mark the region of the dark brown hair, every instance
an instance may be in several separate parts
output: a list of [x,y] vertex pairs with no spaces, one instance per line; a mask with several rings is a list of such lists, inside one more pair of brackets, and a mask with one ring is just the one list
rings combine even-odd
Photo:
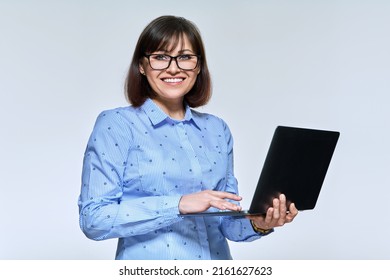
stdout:
[[135,48],[132,60],[127,76],[125,84],[125,90],[128,100],[133,106],[138,107],[142,105],[148,97],[154,97],[155,95],[148,82],[146,77],[139,72],[139,65],[145,54],[167,49],[168,47],[175,48],[179,42],[184,42],[183,37],[186,36],[196,54],[200,56],[199,61],[200,72],[192,89],[185,95],[184,100],[189,106],[195,108],[206,104],[209,100],[211,96],[211,80],[207,64],[205,51],[202,39],[198,28],[190,21],[182,17],[170,16],[161,16],[149,23],[142,32]]

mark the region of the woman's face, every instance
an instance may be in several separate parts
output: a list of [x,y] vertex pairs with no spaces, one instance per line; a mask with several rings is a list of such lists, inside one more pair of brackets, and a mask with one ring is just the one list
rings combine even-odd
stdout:
[[[154,98],[163,103],[180,102],[182,105],[184,95],[188,93],[194,85],[197,77],[200,71],[199,65],[193,70],[183,70],[179,68],[175,60],[173,58],[168,68],[163,70],[155,70],[151,68],[147,58],[144,58],[139,66],[140,73],[145,75],[151,87],[157,96]],[[191,45],[185,35],[183,37],[184,42],[179,41],[176,47],[171,51],[158,51],[152,53],[154,54],[161,54],[175,57],[179,55],[195,55]]]

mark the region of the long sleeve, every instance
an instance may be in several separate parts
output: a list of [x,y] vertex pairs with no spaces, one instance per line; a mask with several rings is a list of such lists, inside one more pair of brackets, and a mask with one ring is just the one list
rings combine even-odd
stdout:
[[82,190],[79,198],[80,224],[81,228],[88,238],[99,240],[118,237],[123,237],[142,234],[167,226],[181,220],[178,216],[178,204],[180,199],[180,195],[164,196],[153,196],[132,198],[124,196],[124,189],[127,183],[124,179],[129,155],[132,151],[133,137],[129,125],[119,111],[106,111],[99,115],[89,141],[84,157],[82,176]]

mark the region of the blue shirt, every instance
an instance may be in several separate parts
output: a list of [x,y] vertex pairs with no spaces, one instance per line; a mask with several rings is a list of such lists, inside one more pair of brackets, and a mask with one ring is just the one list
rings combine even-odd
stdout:
[[[237,181],[233,173],[233,140],[229,129],[223,120],[212,115],[194,111],[187,106],[184,120],[174,120],[164,113],[150,98],[141,107],[136,108],[132,106],[104,111],[98,117],[86,149],[83,165],[81,194],[79,198],[80,226],[87,237],[96,240],[119,238],[115,259],[231,259],[227,239],[234,241],[251,241],[262,237],[253,230],[249,219],[230,217],[181,217],[177,206],[182,195],[210,189],[237,193]],[[208,211],[217,211],[213,208]]]

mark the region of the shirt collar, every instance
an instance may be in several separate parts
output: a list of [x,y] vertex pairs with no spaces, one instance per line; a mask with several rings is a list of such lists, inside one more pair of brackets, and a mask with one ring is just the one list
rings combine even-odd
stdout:
[[197,124],[192,113],[192,111],[190,107],[186,104],[185,105],[185,115],[183,120],[177,120],[173,119],[168,115],[155,103],[154,103],[152,99],[148,98],[141,107],[145,113],[148,117],[154,127],[159,126],[161,126],[165,124],[176,124],[181,122],[186,123],[191,123],[195,125],[199,130],[201,130],[199,126]]

